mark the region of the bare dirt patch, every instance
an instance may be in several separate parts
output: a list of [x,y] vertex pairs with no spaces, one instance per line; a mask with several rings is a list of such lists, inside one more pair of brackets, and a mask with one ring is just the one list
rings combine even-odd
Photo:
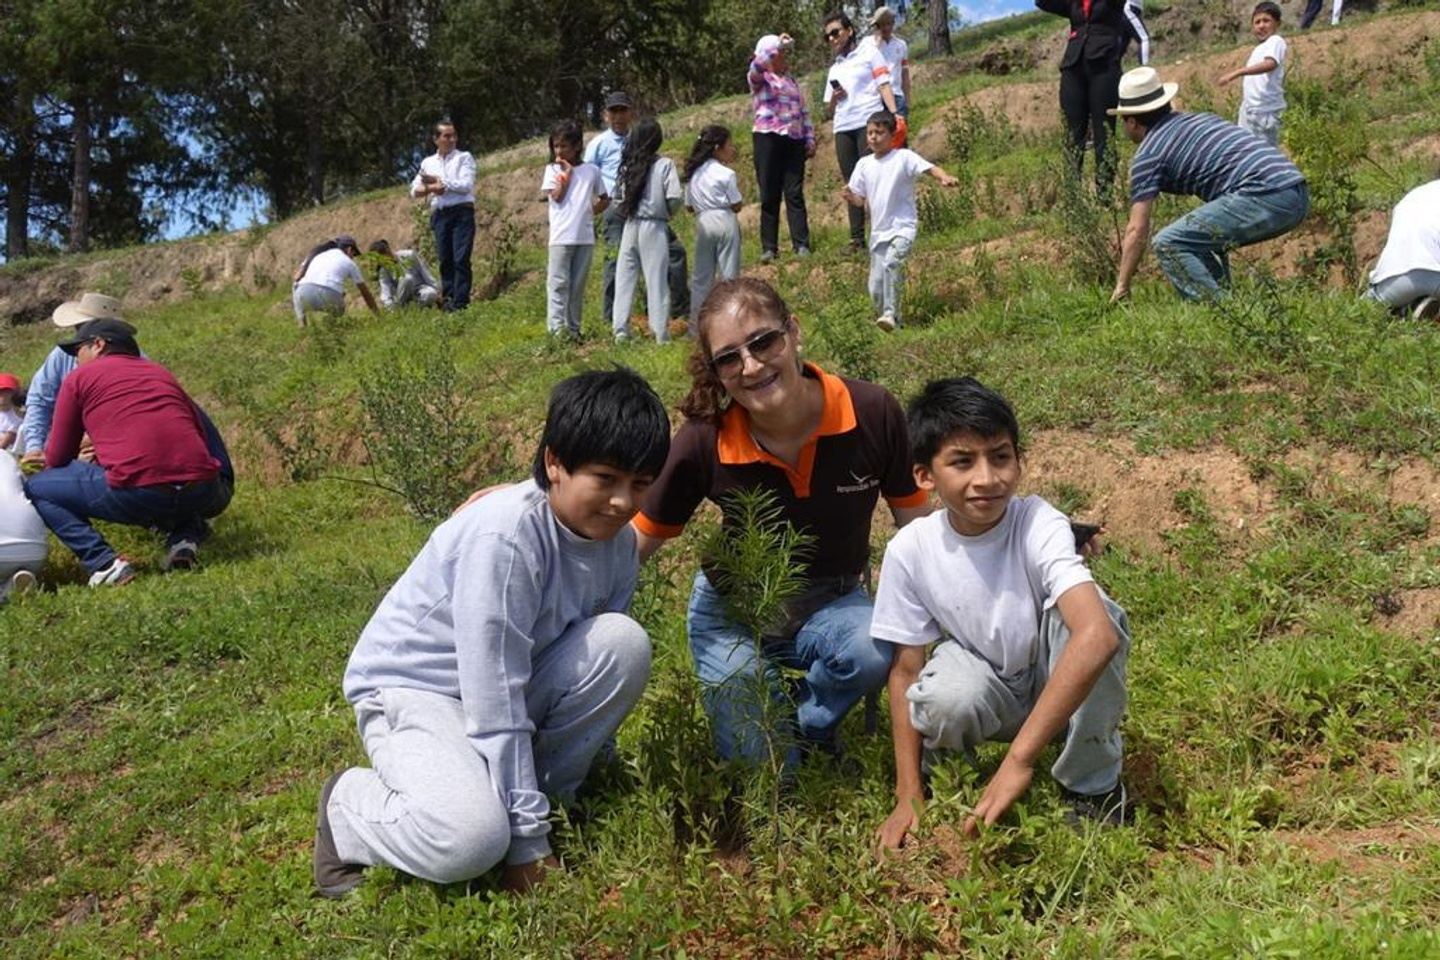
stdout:
[[1321,863],[1340,862],[1350,874],[1389,872],[1415,858],[1421,847],[1440,844],[1440,825],[1423,823],[1395,823],[1371,828],[1319,831],[1275,831],[1272,835],[1275,840],[1301,851],[1306,858]]
[[1435,638],[1440,632],[1440,588],[1431,587],[1396,591],[1391,597],[1399,604],[1399,610],[1391,614],[1378,617],[1375,623],[1385,629],[1401,635],[1419,639]]
[[1255,481],[1248,466],[1236,453],[1222,448],[1168,452],[1162,456],[1140,454],[1130,440],[1119,438],[1100,438],[1073,431],[1047,431],[1033,437],[1028,467],[1027,488],[1041,492],[1066,485],[1084,492],[1089,505],[1078,513],[1086,520],[1105,522],[1108,537],[1115,543],[1160,552],[1165,549],[1163,534],[1180,528],[1187,522],[1175,504],[1175,495],[1183,490],[1197,490],[1224,530],[1234,537],[1248,537],[1261,528],[1276,506],[1273,492]]

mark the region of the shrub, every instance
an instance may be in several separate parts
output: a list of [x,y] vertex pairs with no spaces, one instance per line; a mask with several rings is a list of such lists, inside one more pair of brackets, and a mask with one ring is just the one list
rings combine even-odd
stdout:
[[1359,266],[1355,243],[1355,223],[1360,207],[1356,170],[1366,158],[1369,145],[1364,105],[1356,95],[1345,92],[1364,89],[1357,76],[1342,65],[1328,83],[1302,77],[1287,77],[1288,108],[1285,125],[1285,143],[1293,159],[1305,174],[1311,197],[1311,214],[1325,226],[1330,238],[1311,255],[1306,264],[1311,273],[1326,273],[1332,263],[1341,265],[1347,284],[1353,285],[1359,282]]

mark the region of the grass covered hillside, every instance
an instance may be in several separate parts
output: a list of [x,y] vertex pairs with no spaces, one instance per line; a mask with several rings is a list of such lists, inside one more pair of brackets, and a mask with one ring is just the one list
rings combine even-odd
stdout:
[[[1385,231],[1385,211],[1440,161],[1440,13],[1382,14],[1305,38],[1288,82],[1287,148],[1308,173],[1316,204],[1306,229],[1238,257],[1236,294],[1217,307],[1182,304],[1148,263],[1131,303],[1109,307],[1112,243],[1125,214],[1064,179],[1055,141],[1053,67],[1001,80],[969,73],[916,86],[917,142],[964,182],[956,191],[927,186],[907,296],[909,327],[886,337],[872,325],[862,260],[846,256],[834,173],[824,166],[807,187],[819,220],[814,257],[759,267],[756,230],[745,232],[747,273],[772,280],[800,316],[806,354],[828,368],[880,381],[904,400],[932,376],[973,374],[1015,401],[1030,452],[1024,488],[1110,530],[1093,571],[1133,624],[1125,777],[1139,808],[1134,827],[1074,832],[1047,768],[1016,812],[974,841],[957,832],[1004,746],[940,764],[918,845],[889,861],[876,858],[872,835],[893,804],[889,733],[867,735],[858,709],[843,730],[856,770],[814,763],[787,790],[714,764],[683,630],[702,522],[645,570],[633,611],[655,640],[654,676],[594,794],[558,816],[554,838],[567,867],[526,898],[499,893],[493,879],[442,888],[377,867],[347,900],[316,899],[309,874],[316,794],[330,772],[365,760],[339,678],[361,626],[429,534],[429,520],[476,486],[525,474],[551,385],[571,371],[622,362],[643,373],[672,405],[683,394],[686,344],[612,346],[600,320],[598,268],[592,272],[581,346],[552,345],[544,336],[544,248],[525,238],[513,248],[511,287],[459,316],[406,312],[294,326],[286,293],[209,292],[132,312],[146,353],[167,365],[214,416],[236,456],[240,485],[195,573],[159,574],[160,542],[137,528],[106,528],[142,575],[123,589],[91,590],[66,550],[53,548],[43,590],[1,607],[0,936],[7,957],[951,957],[1437,957],[1440,939],[1440,329],[1390,317],[1353,293]],[[1185,105],[1227,107],[1212,80],[1246,52],[1212,51],[1180,67]],[[29,375],[56,339],[40,324],[3,330],[4,368]],[[1167,199],[1156,214],[1164,224],[1187,204]],[[876,523],[875,560],[891,529]],[[754,202],[747,157],[737,167]]]

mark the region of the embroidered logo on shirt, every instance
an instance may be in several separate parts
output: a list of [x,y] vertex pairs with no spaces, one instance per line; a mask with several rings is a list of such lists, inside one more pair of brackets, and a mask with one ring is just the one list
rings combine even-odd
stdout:
[[861,493],[878,486],[880,481],[876,478],[870,475],[861,476],[851,471],[851,476],[854,481],[854,484],[837,484],[835,489],[837,493]]

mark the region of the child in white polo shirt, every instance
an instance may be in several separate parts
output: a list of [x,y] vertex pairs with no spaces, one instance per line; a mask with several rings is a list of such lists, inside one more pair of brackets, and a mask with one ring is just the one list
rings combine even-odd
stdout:
[[547,329],[550,334],[577,339],[581,336],[581,309],[595,244],[594,218],[605,210],[609,202],[599,166],[581,161],[583,134],[579,122],[568,120],[557,124],[550,135],[550,161],[542,176],[541,193],[547,201],[549,228],[547,275]]
[[1255,7],[1252,16],[1252,32],[1259,42],[1248,58],[1246,66],[1223,75],[1218,82],[1223,86],[1243,76],[1243,92],[1237,120],[1238,126],[1260,137],[1273,146],[1278,146],[1282,113],[1286,106],[1283,83],[1288,47],[1278,32],[1281,20],[1281,10],[1276,3],[1266,0]]
[[871,223],[869,242],[871,257],[869,291],[878,313],[875,323],[883,330],[892,331],[901,323],[901,298],[904,280],[904,262],[915,240],[918,223],[915,188],[918,177],[927,173],[948,187],[958,186],[959,181],[912,150],[894,147],[896,117],[887,111],[877,111],[867,120],[866,139],[871,153],[860,159],[841,195],[854,207],[869,206]]
[[896,806],[878,832],[882,847],[898,848],[918,824],[924,801],[921,746],[969,751],[986,741],[1010,741],[1009,751],[986,785],[964,831],[995,822],[1028,790],[1040,753],[1060,735],[1064,742],[1051,772],[1067,794],[1073,814],[1103,823],[1122,823],[1125,815],[1120,724],[1126,701],[1125,667],[1130,643],[1125,613],[1102,594],[1078,553],[1075,535],[1066,517],[1039,496],[1015,496],[1023,464],[1019,426],[1012,408],[998,393],[967,377],[932,381],[908,407],[908,431],[918,485],[935,493],[944,508],[901,529],[886,548],[872,620],[872,636],[896,645],[888,682],[896,760]]
[[691,284],[690,313],[692,325],[696,322],[702,304],[715,280],[735,279],[740,273],[741,241],[737,215],[743,205],[736,173],[729,165],[736,161],[737,149],[729,129],[723,125],[711,124],[702,129],[684,166],[681,179],[686,185],[685,206],[697,216],[695,256]]

